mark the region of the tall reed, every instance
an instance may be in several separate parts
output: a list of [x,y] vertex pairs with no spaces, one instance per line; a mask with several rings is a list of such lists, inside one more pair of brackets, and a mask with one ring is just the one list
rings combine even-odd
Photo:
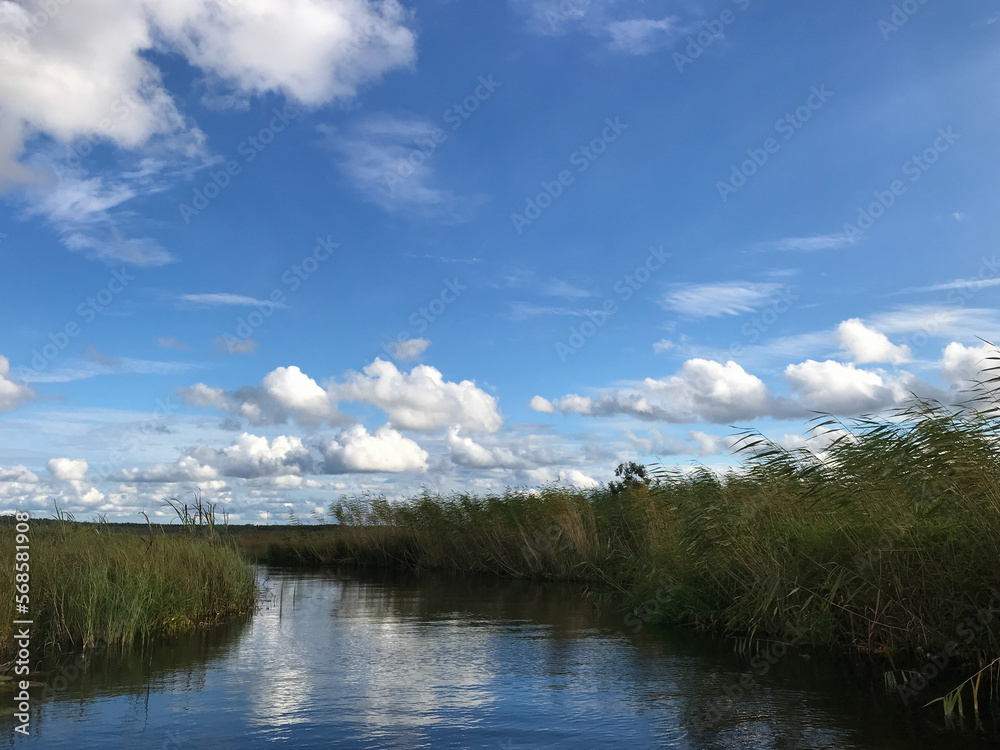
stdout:
[[[232,546],[184,537],[152,533],[145,535],[112,531],[107,524],[85,525],[65,520],[44,524],[32,523],[30,534],[30,610],[35,657],[52,648],[87,648],[98,645],[126,647],[149,639],[252,610],[257,597],[253,569]],[[13,576],[1,576],[0,581],[0,662],[12,656],[11,626],[14,602]],[[0,548],[14,550],[14,528],[4,524],[0,528]]]

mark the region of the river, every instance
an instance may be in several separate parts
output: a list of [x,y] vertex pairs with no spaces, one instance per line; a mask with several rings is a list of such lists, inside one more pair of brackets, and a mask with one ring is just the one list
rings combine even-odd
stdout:
[[[941,733],[929,718],[908,716],[885,697],[876,677],[856,666],[774,649],[753,661],[733,654],[732,643],[644,626],[633,617],[627,622],[612,608],[595,608],[575,586],[445,576],[369,576],[273,571],[261,571],[272,597],[254,617],[124,655],[98,655],[81,670],[49,673],[32,710],[32,736],[13,745],[52,748],[195,748],[254,750],[266,748],[574,748],[681,748],[695,750],[856,748],[860,750],[990,747],[969,736]],[[12,719],[6,712],[0,746],[12,745]]]

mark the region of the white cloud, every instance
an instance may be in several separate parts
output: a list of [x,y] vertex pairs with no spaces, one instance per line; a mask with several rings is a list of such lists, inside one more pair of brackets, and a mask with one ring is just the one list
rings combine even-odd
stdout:
[[727,315],[737,315],[750,312],[772,301],[783,287],[775,283],[726,282],[720,283],[677,285],[669,292],[665,300],[666,306],[670,309],[693,318],[716,317]]
[[799,364],[789,365],[783,373],[807,409],[844,415],[853,415],[880,411],[902,403],[909,397],[907,375],[889,380],[877,373],[856,368],[854,364],[845,364],[831,360],[821,362],[807,360]]
[[35,397],[35,393],[25,383],[12,381],[9,376],[9,360],[4,356],[0,354],[0,412],[12,411]]
[[387,211],[455,223],[469,219],[485,201],[483,196],[464,196],[440,185],[432,163],[444,131],[430,121],[383,116],[369,118],[342,132],[324,125],[319,128],[336,157],[339,168],[348,181],[367,199]]
[[260,348],[260,344],[256,339],[249,337],[242,339],[238,339],[234,337],[216,337],[213,340],[215,354],[221,356],[240,354],[253,354]]
[[395,358],[402,361],[409,361],[420,357],[430,344],[430,340],[422,338],[404,340],[402,341],[394,341],[389,344],[390,351]]
[[532,466],[535,462],[525,455],[519,455],[510,449],[502,446],[485,446],[468,437],[459,435],[460,430],[459,426],[450,426],[447,432],[447,442],[452,460],[458,465],[479,468],[523,468]]
[[675,343],[667,339],[660,339],[662,340],[653,343],[653,349],[655,353],[661,353],[669,350],[675,347]]
[[14,483],[25,484],[35,484],[39,482],[38,476],[29,470],[23,465],[14,465],[7,469],[0,467],[0,484]]
[[501,428],[503,421],[497,409],[496,399],[467,380],[457,383],[444,380],[440,371],[428,365],[416,365],[409,374],[400,372],[393,363],[378,358],[361,373],[350,373],[343,382],[329,384],[331,396],[339,400],[367,403],[382,409],[395,427],[411,430],[425,431],[448,425],[458,425],[466,428],[494,432]]
[[624,434],[629,441],[646,454],[658,456],[694,455],[705,456],[716,455],[728,452],[730,446],[734,442],[732,438],[715,436],[698,430],[689,430],[687,441],[675,437],[665,436],[655,427],[647,431],[648,437],[641,437],[627,429]]
[[841,323],[838,328],[838,335],[841,346],[850,353],[855,363],[889,362],[895,364],[905,363],[911,359],[911,352],[908,346],[892,344],[886,335],[874,329],[867,326],[858,318],[852,318]]
[[173,336],[159,336],[157,339],[157,344],[163,348],[169,348],[181,350],[190,350],[191,348],[189,344],[178,338]]
[[563,413],[575,413],[592,416],[629,415],[643,419],[679,423],[709,422],[726,423],[768,415],[787,408],[770,394],[762,381],[731,360],[724,365],[716,361],[693,359],[685,362],[677,375],[660,380],[649,378],[630,387],[603,390],[596,398],[572,394],[552,402],[553,406]]
[[[412,66],[416,55],[411,13],[394,0],[242,0],[232,3],[201,0],[77,0],[54,3],[32,0],[19,3],[0,0],[0,31],[6,39],[0,47],[0,188],[13,184],[27,186],[28,213],[45,215],[56,225],[68,247],[104,261],[154,266],[173,261],[173,255],[148,238],[126,238],[118,232],[117,221],[128,218],[126,212],[110,213],[134,197],[162,191],[207,163],[204,134],[180,112],[149,52],[178,54],[203,74],[217,101],[245,102],[249,97],[277,93],[308,107],[351,98],[363,84],[375,81],[390,70]],[[101,142],[124,149],[137,166],[112,177],[88,176],[79,163]],[[35,28],[31,16],[47,18],[42,29]],[[24,154],[30,142],[35,153]]]
[[767,243],[762,247],[779,251],[794,252],[813,252],[822,250],[837,249],[844,247],[851,246],[855,243],[855,239],[846,233],[836,233],[838,234],[819,235],[803,237],[791,237]]
[[677,18],[667,18],[658,19],[638,18],[610,22],[605,29],[610,36],[613,45],[619,49],[634,55],[644,55],[673,41],[679,32]]
[[275,307],[282,308],[286,305],[279,303],[275,303],[269,300],[261,300],[249,296],[220,292],[218,293],[182,294],[179,299],[183,302],[204,306],[259,306],[271,309]]
[[996,366],[996,361],[987,361],[988,356],[995,358],[1000,356],[995,346],[987,344],[975,347],[969,347],[957,342],[951,342],[943,351],[940,364],[944,378],[951,384],[955,386],[970,386],[973,380],[993,376],[995,373],[981,373],[984,368]]
[[958,290],[966,291],[973,294],[984,288],[988,288],[1000,285],[1000,278],[974,278],[970,279],[956,279],[949,282],[928,286],[908,288],[900,291],[900,293],[913,293],[947,291]]
[[329,394],[311,378],[303,373],[297,366],[278,367],[263,378],[259,387],[243,387],[234,392],[212,387],[202,383],[177,389],[178,394],[187,405],[214,408],[245,418],[253,425],[283,424],[291,417],[303,425],[314,426],[327,422],[334,424],[343,420]]
[[549,414],[554,414],[556,410],[552,403],[548,400],[536,394],[531,400],[529,404],[530,408],[537,412]]
[[870,326],[887,334],[913,334],[914,342],[918,337],[939,338],[950,340],[957,340],[968,336],[970,331],[989,339],[1000,332],[1000,311],[994,308],[968,307],[952,304],[941,305],[904,305],[887,312],[868,317],[868,322]]
[[[681,25],[676,17],[652,18],[637,14],[650,10],[648,3],[626,2],[619,0],[510,0],[511,7],[527,19],[529,28],[536,33],[547,35],[559,35],[578,30],[598,39],[607,40],[612,48],[634,55],[643,55],[674,41],[693,27]],[[671,10],[679,8],[676,4],[671,4]]]
[[423,472],[427,470],[428,454],[412,439],[404,437],[397,431],[387,426],[380,426],[372,436],[362,425],[355,425],[342,431],[337,438],[325,441],[321,446],[325,461],[323,469],[326,473],[335,474],[357,472]]
[[576,469],[566,469],[538,468],[525,470],[523,474],[530,482],[542,485],[553,485],[573,487],[580,489],[593,489],[599,486],[599,482],[586,474]]
[[203,465],[216,469],[221,476],[248,478],[309,474],[313,467],[313,458],[308,449],[304,447],[300,438],[295,436],[278,436],[268,442],[267,438],[243,432],[231,445],[218,451],[204,444],[191,451],[189,455]]
[[117,481],[136,483],[169,483],[196,482],[203,490],[205,481],[216,480],[219,476],[219,471],[213,467],[205,465],[198,460],[190,456],[186,456],[171,464],[158,464],[148,467],[123,469],[115,473],[112,478]]
[[580,299],[594,296],[593,292],[587,290],[560,279],[554,279],[543,285],[541,291],[543,295],[550,296],[560,297],[568,299]]
[[336,406],[342,401],[370,404],[384,411],[396,428],[426,431],[453,424],[493,432],[501,428],[503,421],[497,409],[496,399],[479,388],[471,381],[452,382],[444,380],[439,370],[427,365],[417,365],[408,373],[402,372],[392,363],[378,358],[361,372],[350,372],[340,381],[333,379],[327,381],[325,389],[295,366],[277,368],[263,378],[259,387],[244,387],[231,392],[201,383],[178,389],[178,393],[188,405],[216,408],[247,419],[254,425],[283,424],[291,418],[304,425],[315,426],[324,423],[337,424],[345,419]]
[[84,459],[54,458],[47,461],[47,468],[50,475],[55,479],[66,483],[72,488],[77,500],[85,505],[91,505],[103,500],[103,494],[96,490],[87,475],[89,467],[88,462]]

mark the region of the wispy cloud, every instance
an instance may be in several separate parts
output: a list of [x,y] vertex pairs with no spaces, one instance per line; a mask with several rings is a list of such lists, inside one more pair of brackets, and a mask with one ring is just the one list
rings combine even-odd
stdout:
[[530,319],[536,317],[549,315],[562,316],[574,316],[578,317],[586,314],[586,310],[575,309],[566,307],[552,306],[544,306],[523,302],[511,302],[510,307],[509,319],[516,321],[520,321]]
[[171,336],[159,336],[157,339],[157,344],[161,347],[189,351],[191,348],[189,344],[178,338]]
[[675,285],[668,294],[664,302],[667,308],[692,318],[719,317],[726,315],[737,315],[750,312],[773,300],[783,285],[775,283],[725,282],[717,283]]
[[282,308],[286,305],[243,295],[222,292],[216,293],[184,294],[178,298],[181,302],[199,306],[245,306],[249,307],[262,306],[272,306]]
[[594,296],[593,292],[571,284],[569,282],[559,279],[553,279],[542,287],[541,291],[544,295],[549,296],[560,297],[568,299],[580,299]]
[[[526,19],[529,28],[535,33],[552,36],[575,32],[583,32],[596,39],[606,40],[611,48],[628,54],[643,55],[673,43],[679,37],[688,32],[690,25],[684,25],[677,16],[651,17],[644,14],[651,10],[648,3],[617,0],[510,0],[511,7]],[[673,11],[677,5],[670,5]]]
[[935,292],[957,290],[957,289],[975,291],[981,289],[1000,285],[1000,278],[978,279],[958,279],[940,284],[920,287],[911,287],[900,290],[894,294]]
[[676,18],[651,19],[647,18],[634,18],[609,23],[606,28],[614,47],[634,55],[644,55],[672,42],[679,32],[678,22]]
[[440,184],[440,179],[433,166],[434,153],[441,142],[439,126],[427,120],[380,116],[366,119],[342,131],[322,124],[318,128],[335,157],[342,174],[364,197],[390,213],[403,214],[450,223],[458,223],[470,219],[485,201],[484,195],[462,195]]
[[849,247],[855,244],[855,239],[844,233],[786,238],[780,240],[764,243],[759,246],[763,249],[790,252],[811,252]]

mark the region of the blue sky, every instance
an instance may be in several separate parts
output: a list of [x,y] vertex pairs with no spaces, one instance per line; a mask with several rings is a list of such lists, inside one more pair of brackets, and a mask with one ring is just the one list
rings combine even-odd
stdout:
[[[419,492],[605,483],[622,460],[729,467],[733,427],[753,427],[789,448],[803,445],[807,419],[820,410],[846,418],[898,407],[912,393],[957,401],[1000,330],[997,193],[1000,2],[842,3],[810,8],[797,3],[532,0],[465,2],[74,0],[64,3],[0,2],[0,244],[4,324],[0,330],[0,497],[6,507],[131,519],[197,487],[239,522],[309,515],[345,494],[369,491],[399,498]],[[822,452],[828,434],[808,444]]]

